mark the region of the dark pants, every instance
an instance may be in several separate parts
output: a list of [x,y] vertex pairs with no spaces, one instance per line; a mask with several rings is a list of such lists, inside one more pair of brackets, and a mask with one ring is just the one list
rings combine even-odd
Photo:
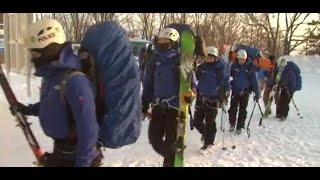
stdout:
[[289,104],[291,101],[293,95],[286,89],[281,88],[279,103],[277,106],[277,117],[282,117],[286,118],[288,116],[289,108]]
[[[214,143],[216,132],[217,131],[216,124],[215,120],[217,115],[219,105],[219,101],[215,100],[211,102],[201,102],[203,101],[197,99],[196,103],[196,107],[194,123],[195,128],[204,136],[204,144],[208,145],[211,144],[213,145]],[[205,119],[205,124],[204,122]]]
[[230,108],[228,111],[229,115],[229,122],[231,126],[235,126],[236,122],[236,118],[238,110],[238,105],[239,107],[239,111],[238,120],[236,128],[237,129],[245,128],[244,127],[247,114],[246,108],[247,108],[249,96],[249,92],[245,91],[240,92],[236,91],[232,91],[231,99],[231,103]]
[[166,109],[161,109],[158,105],[153,107],[152,114],[152,120],[150,121],[148,135],[149,141],[155,151],[161,155],[164,159],[163,166],[166,167],[172,167],[174,166],[175,154],[175,147],[174,147],[177,137],[177,128],[178,120],[177,122],[178,111],[175,109],[170,108]]
[[[76,144],[74,141],[70,140],[54,140],[54,146],[53,153],[45,153],[45,154],[42,159],[42,166],[45,167],[73,167],[75,163],[75,150]],[[91,166],[92,167],[98,167],[102,165],[104,160],[101,150],[99,150],[99,153],[96,158],[92,161]]]

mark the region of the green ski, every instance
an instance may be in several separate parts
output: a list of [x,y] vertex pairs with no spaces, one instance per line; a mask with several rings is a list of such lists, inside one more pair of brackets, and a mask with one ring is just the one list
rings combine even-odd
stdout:
[[181,97],[181,94],[190,91],[190,80],[193,67],[193,57],[195,48],[195,44],[194,37],[190,31],[184,31],[181,35],[181,48],[180,71],[180,75],[179,96],[180,94],[179,101],[179,108],[178,123],[177,132],[176,151],[175,158],[174,167],[183,167],[184,165],[184,158],[185,140],[187,121],[186,119],[188,115],[188,104],[187,104],[183,101],[183,97]]

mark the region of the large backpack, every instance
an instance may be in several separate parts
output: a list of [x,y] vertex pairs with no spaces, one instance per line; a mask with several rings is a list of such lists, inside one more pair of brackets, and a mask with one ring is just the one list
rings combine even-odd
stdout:
[[116,148],[135,143],[140,134],[141,128],[141,107],[140,88],[138,68],[135,63],[135,59],[132,52],[132,47],[126,35],[126,31],[115,22],[105,22],[89,27],[81,44],[80,53],[84,51],[89,53],[86,58],[80,57],[82,64],[82,70],[71,70],[66,72],[60,86],[60,94],[61,98],[65,98],[65,85],[68,79],[73,76],[79,74],[85,75],[91,80],[97,91],[96,102],[97,119],[100,126],[99,136],[99,140],[105,147],[112,148]]
[[302,83],[301,72],[299,68],[296,63],[292,62],[293,61],[288,61],[287,63],[287,67],[288,69],[293,71],[295,73],[296,77],[296,84],[295,91],[300,91],[302,88]]
[[235,50],[237,53],[238,51],[238,50],[242,49],[246,51],[247,52],[247,56],[251,58],[249,59],[253,59],[252,60],[256,58],[258,55],[258,57],[261,56],[260,50],[257,48],[246,45],[240,44],[240,46],[239,44]]

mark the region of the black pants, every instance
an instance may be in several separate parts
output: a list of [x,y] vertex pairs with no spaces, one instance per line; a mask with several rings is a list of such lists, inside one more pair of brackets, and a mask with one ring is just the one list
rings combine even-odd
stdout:
[[[196,103],[196,107],[194,123],[195,128],[203,135],[204,135],[204,144],[208,145],[211,144],[213,145],[214,143],[216,132],[217,131],[216,124],[215,120],[217,115],[219,105],[219,101],[217,100],[210,102],[205,103],[200,100],[197,99]],[[205,119],[205,124],[204,122]]]
[[250,93],[246,91],[239,92],[237,91],[232,91],[231,102],[230,109],[228,110],[229,116],[229,122],[231,126],[235,126],[236,122],[236,118],[238,110],[238,105],[239,107],[239,111],[238,120],[236,128],[237,129],[245,128],[244,127],[247,114],[247,110],[246,110],[248,103]]
[[282,88],[281,89],[279,103],[277,106],[277,116],[281,118],[282,117],[286,118],[288,116],[289,108],[289,104],[291,101],[293,95],[286,89]]
[[[75,163],[75,152],[76,142],[68,139],[59,139],[54,140],[54,146],[53,153],[45,153],[45,154],[42,159],[42,166],[45,167],[73,167]],[[99,153],[96,158],[95,157],[93,161],[92,160],[91,167],[98,167],[102,165],[104,160],[102,153],[99,147]]]
[[164,159],[163,166],[166,167],[172,167],[174,166],[175,154],[175,147],[174,147],[177,137],[177,128],[178,120],[177,122],[178,111],[175,109],[170,108],[166,109],[163,109],[158,106],[155,106],[152,111],[152,120],[150,121],[148,135],[149,141],[155,151],[161,155]]

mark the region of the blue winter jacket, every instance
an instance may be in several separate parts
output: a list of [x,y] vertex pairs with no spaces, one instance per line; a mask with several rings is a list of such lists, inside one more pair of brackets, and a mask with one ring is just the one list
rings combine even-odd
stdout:
[[[170,100],[169,102],[170,106],[177,108],[179,107],[179,97],[178,99],[179,91],[179,73],[177,68],[179,61],[180,55],[178,51],[173,49],[160,53],[156,51],[147,62],[147,64],[144,77],[143,86],[142,100],[144,105],[154,102],[158,97],[160,101],[165,100]],[[195,90],[196,88],[196,81],[194,73],[192,73],[191,84],[191,88]]]
[[[196,76],[198,81],[197,90],[198,93],[197,98],[201,99],[203,97],[201,96],[209,97],[213,99],[217,99],[219,95],[219,87],[221,82],[222,86],[226,91],[230,91],[230,85],[229,76],[225,71],[223,63],[221,61],[217,61],[213,63],[207,63],[205,62],[200,65],[197,67]],[[217,75],[219,76],[221,77],[217,77]]]
[[[252,86],[252,90],[254,91],[256,96],[260,96],[260,94],[258,86],[256,73],[255,69],[250,61],[247,61],[245,64],[241,65],[237,61],[231,65],[231,69],[230,74],[233,79],[231,83],[232,89],[234,91],[250,90],[250,85]],[[251,72],[252,73],[251,75],[247,72]]]
[[263,80],[265,77],[265,73],[264,75],[265,70],[261,69],[260,69],[257,74],[258,81],[259,80]]
[[[71,68],[80,69],[80,59],[74,54],[70,43],[62,50],[57,61],[42,66],[36,69],[35,75],[43,78],[41,88],[40,102],[30,106],[31,115],[39,116],[41,125],[45,134],[55,139],[67,139],[72,131],[70,125],[70,119],[68,119],[68,110],[65,102],[60,99],[59,88],[64,74],[66,70]],[[66,102],[68,103],[71,110],[76,129],[77,144],[76,149],[75,166],[81,166],[88,167],[99,152],[94,148],[98,140],[99,127],[96,120],[95,103],[94,99],[95,95],[93,87],[90,81],[84,75],[75,75],[67,81],[65,92]]]
[[296,82],[296,75],[291,69],[290,71],[290,67],[287,65],[284,69],[284,70],[281,76],[281,81],[280,79],[279,85],[280,87],[284,87],[288,89],[290,93],[294,94],[293,93],[295,92],[297,80]]

